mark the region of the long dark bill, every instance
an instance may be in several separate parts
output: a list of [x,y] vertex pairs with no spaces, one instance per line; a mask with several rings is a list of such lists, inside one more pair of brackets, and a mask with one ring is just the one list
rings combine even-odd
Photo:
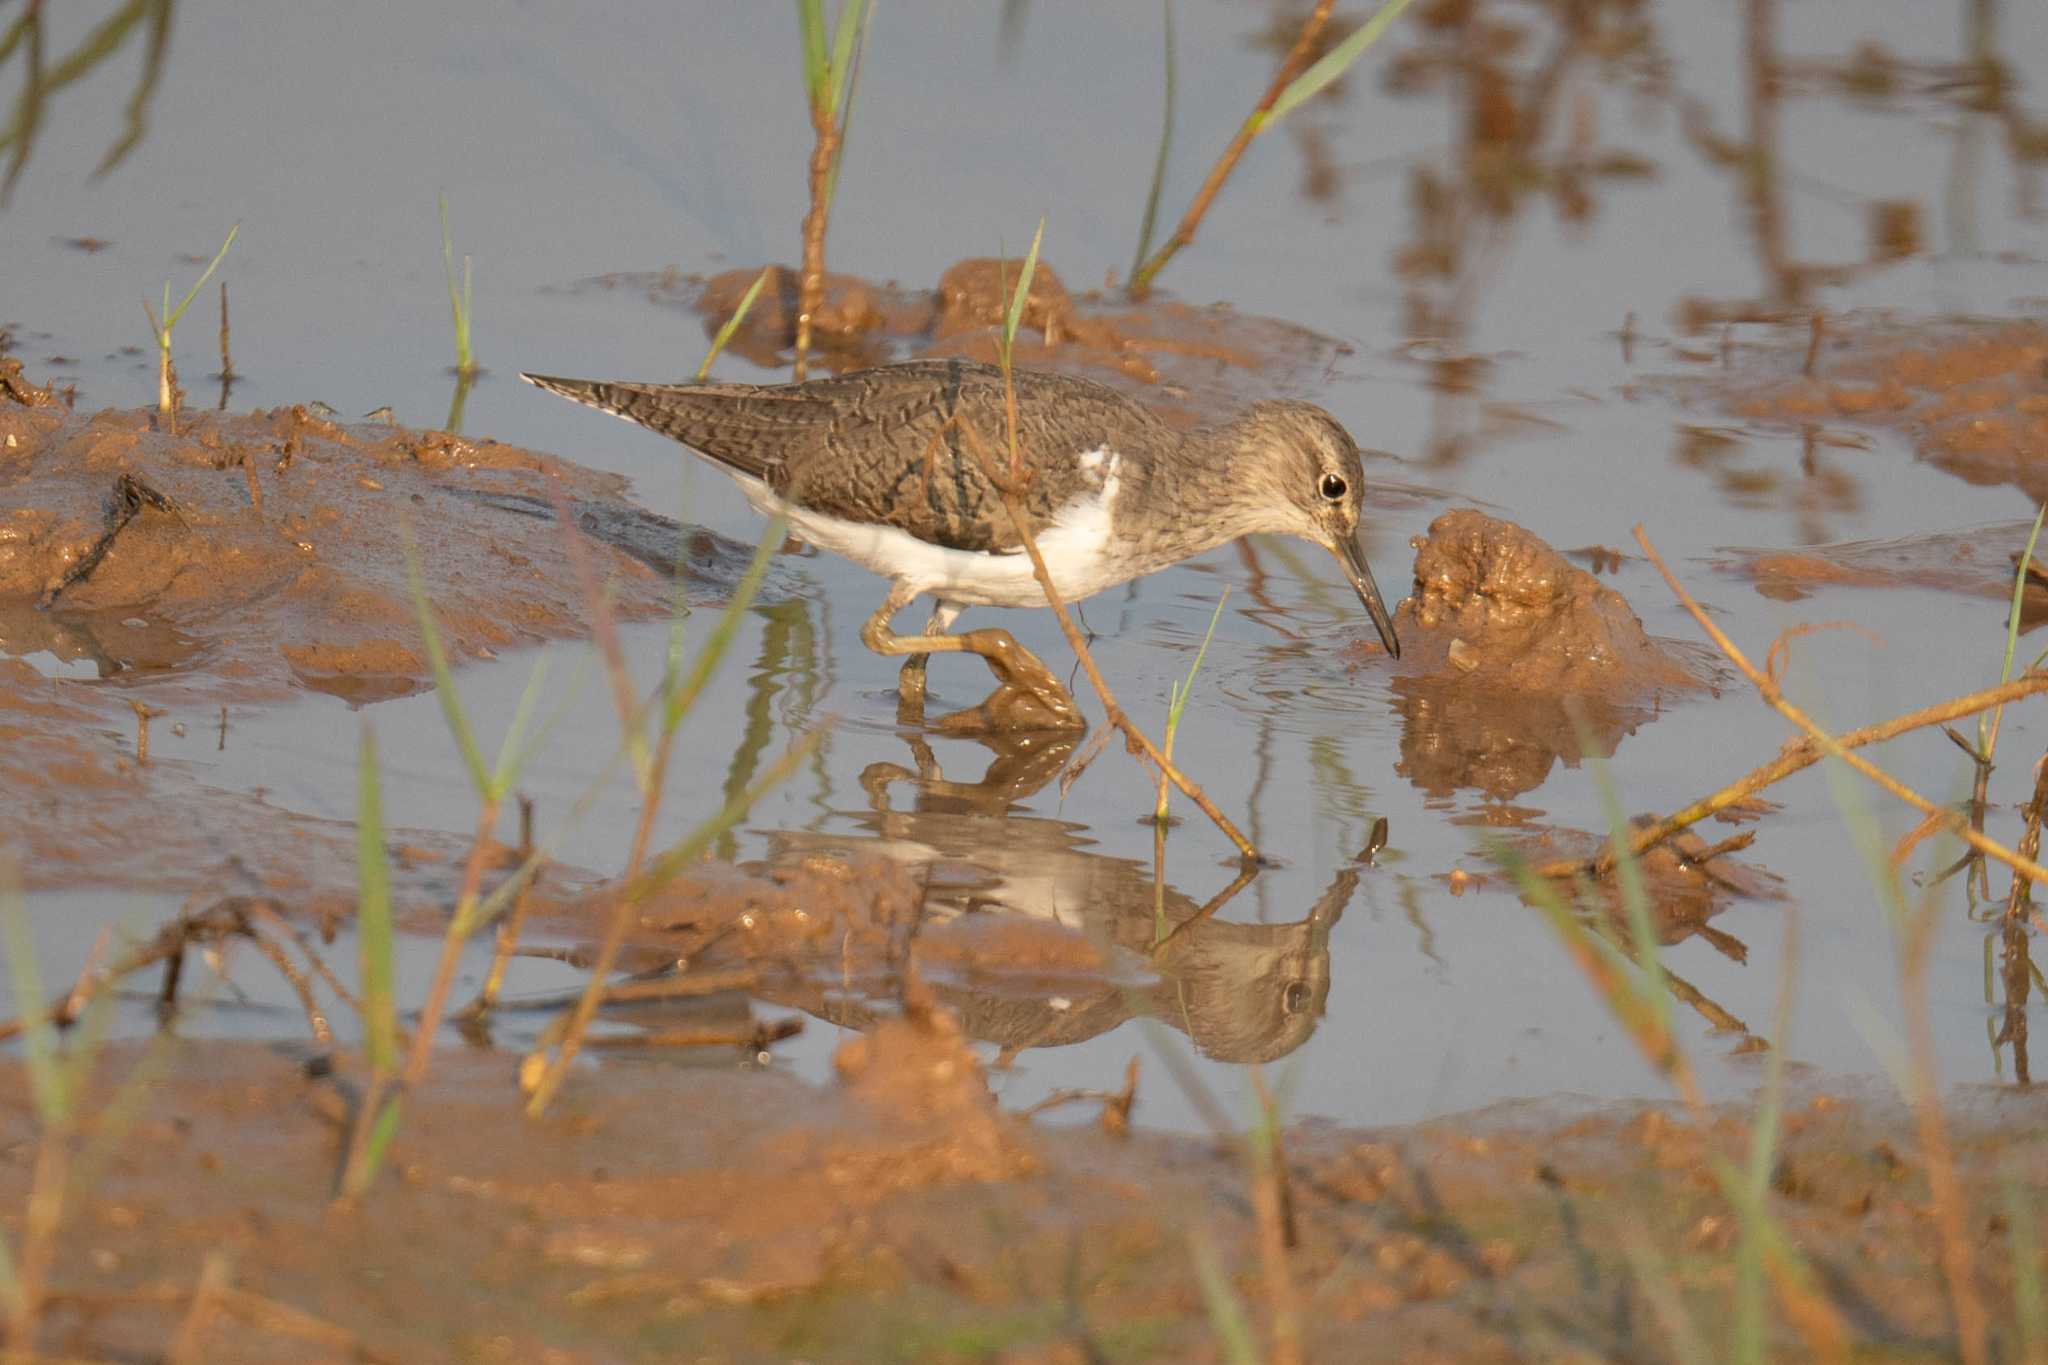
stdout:
[[1371,618],[1382,641],[1391,657],[1399,658],[1400,646],[1391,616],[1384,603],[1366,557],[1361,537],[1355,537],[1341,542],[1335,553]]

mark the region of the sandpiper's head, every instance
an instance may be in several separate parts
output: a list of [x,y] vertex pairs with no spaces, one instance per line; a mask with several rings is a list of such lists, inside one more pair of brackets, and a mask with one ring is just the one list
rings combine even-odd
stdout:
[[1345,428],[1320,407],[1300,401],[1270,401],[1257,404],[1239,421],[1241,445],[1238,469],[1256,485],[1255,501],[1263,513],[1258,530],[1289,533],[1324,546],[1337,558],[1362,601],[1390,655],[1398,658],[1400,649],[1393,622],[1376,585],[1359,535],[1365,483],[1358,448]]

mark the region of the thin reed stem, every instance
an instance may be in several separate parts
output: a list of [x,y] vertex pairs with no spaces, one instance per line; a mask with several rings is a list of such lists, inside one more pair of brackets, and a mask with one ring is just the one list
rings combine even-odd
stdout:
[[1143,298],[1150,290],[1151,282],[1179,250],[1193,242],[1197,228],[1251,142],[1264,129],[1266,116],[1296,77],[1308,66],[1316,45],[1334,9],[1335,0],[1318,0],[1262,97],[1221,154],[1174,231],[1157,252],[1134,271],[1128,291],[1133,298]]
[[1640,524],[1634,528],[1635,537],[1681,603],[1721,651],[1755,687],[1766,702],[1807,735],[1821,751],[1843,762],[1901,801],[1938,820],[1965,843],[2036,881],[2048,881],[2048,869],[1972,828],[1966,818],[1927,799],[1849,749],[1785,698],[1775,678],[1757,669],[1686,590],[1655,549]]

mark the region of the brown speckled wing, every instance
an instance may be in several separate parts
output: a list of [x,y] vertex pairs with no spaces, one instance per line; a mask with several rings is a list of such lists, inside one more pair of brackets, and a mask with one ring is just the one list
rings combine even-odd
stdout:
[[[921,361],[782,386],[632,384],[529,378],[540,386],[633,420],[741,473],[765,480],[783,499],[816,513],[895,527],[925,542],[956,549],[1002,553],[1018,551],[1022,543],[963,426],[971,425],[1000,468],[1007,464],[1003,384],[996,368],[967,361]],[[1034,535],[1045,529],[1061,506],[1095,487],[1098,476],[1077,466],[1078,454],[1106,446],[1124,456],[1125,471],[1134,475],[1158,446],[1177,439],[1157,418],[1115,390],[1069,377],[1021,371],[1016,374],[1020,439],[1040,470],[1021,498]]]

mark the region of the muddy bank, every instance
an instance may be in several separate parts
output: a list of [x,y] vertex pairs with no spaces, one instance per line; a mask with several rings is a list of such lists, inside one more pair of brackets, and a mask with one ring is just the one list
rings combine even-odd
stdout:
[[[450,650],[460,659],[581,632],[585,607],[570,549],[555,524],[552,500],[561,497],[586,533],[597,574],[610,583],[621,615],[648,616],[668,610],[680,529],[625,500],[626,481],[494,441],[377,425],[338,426],[300,406],[244,415],[186,413],[176,427],[149,409],[76,414],[60,405],[0,405],[0,637],[13,655],[40,652],[95,662],[101,675],[144,675],[159,686],[158,698],[197,703],[279,698],[303,687],[361,702],[416,691],[429,676],[405,572],[408,537],[417,547],[423,584]],[[687,569],[738,573],[738,548],[709,543],[682,546]]]
[[[1291,323],[1241,313],[1227,305],[1198,306],[1159,296],[1134,304],[1112,289],[1071,293],[1051,263],[1038,263],[1013,355],[1019,367],[1062,371],[1121,388],[1180,425],[1221,421],[1256,399],[1309,394],[1352,347]],[[828,273],[823,314],[814,324],[815,364],[839,372],[913,358],[957,356],[994,363],[994,331],[1001,326],[1021,263],[971,257],[948,267],[930,289]],[[707,278],[676,272],[610,274],[579,283],[577,289],[635,290],[658,306],[700,314],[707,337],[725,323],[761,271],[752,267]],[[769,265],[769,280],[729,345],[736,353],[767,369],[785,368],[794,356],[796,272]]]
[[[1799,601],[1833,587],[1874,588],[1927,588],[2009,604],[2015,571],[2031,531],[2032,521],[2019,521],[1877,541],[1864,541],[1777,550],[1733,547],[1713,562],[1716,569],[1751,579],[1759,595],[1781,601]],[[2023,601],[2023,628],[2048,615],[2048,592],[2038,580],[2032,580]]]
[[[1396,770],[1433,796],[1471,787],[1501,801],[1539,787],[1559,759],[1575,764],[1588,751],[1608,757],[1628,734],[1673,702],[1708,688],[1715,674],[1706,652],[1683,642],[1650,638],[1625,599],[1524,528],[1468,508],[1440,515],[1417,539],[1413,585],[1395,613],[1405,649],[1392,685],[1403,715],[1402,758]],[[1353,649],[1363,659],[1373,655],[1367,644]]]
[[[997,1111],[946,1024],[897,1023],[843,1048],[840,1084],[810,1088],[770,1069],[611,1067],[579,1074],[555,1112],[537,1123],[518,1118],[507,1055],[445,1053],[425,1091],[410,1097],[387,1177],[351,1212],[329,1207],[350,1079],[313,1079],[284,1051],[250,1045],[167,1045],[134,1126],[66,1208],[41,1344],[76,1357],[157,1357],[186,1318],[201,1263],[221,1256],[226,1286],[203,1332],[206,1360],[656,1360],[703,1356],[841,1361],[1221,1359],[1189,1248],[1206,1244],[1260,1329],[1268,1306],[1242,1156],[1208,1140],[1112,1135],[1087,1122],[1054,1128]],[[1716,1160],[1740,1160],[1748,1137],[1736,1113],[1558,1100],[1513,1104],[1414,1127],[1358,1131],[1315,1122],[1288,1129],[1283,1145],[1295,1243],[1286,1257],[1308,1360],[1662,1359],[1673,1349],[1652,1291],[1670,1287],[1695,1331],[1717,1345],[1727,1333],[1739,1223],[1711,1175]],[[1944,1354],[1951,1339],[1925,1177],[1908,1117],[1890,1100],[1808,1090],[1791,1104],[1770,1204],[1854,1349]],[[2048,1113],[2036,1094],[1963,1090],[1949,1100],[1980,1289],[2009,1348],[2015,1243],[2000,1190],[2048,1184]],[[0,1208],[23,1209],[36,1147],[19,1064],[5,1063]],[[139,1045],[120,1045],[101,1075],[117,1077],[138,1059]],[[1802,1355],[1807,1343],[1780,1324],[1774,1352]],[[2033,1246],[2048,1245],[2048,1212],[2035,1201]]]
[[[95,884],[318,898],[354,884],[353,828],[284,811],[259,796],[216,790],[192,766],[147,754],[151,719],[166,711],[220,713],[218,748],[227,748],[238,708],[316,690],[360,705],[421,690],[431,679],[407,574],[407,542],[416,547],[422,588],[455,661],[583,633],[587,611],[574,554],[557,521],[556,500],[577,520],[587,561],[623,617],[666,615],[679,595],[688,605],[720,601],[741,576],[752,549],[643,511],[628,501],[626,481],[502,443],[375,424],[337,425],[300,406],[250,414],[185,413],[175,424],[147,409],[78,414],[11,368],[0,396],[0,824],[21,843],[30,886]],[[460,840],[399,831],[401,883],[424,896],[445,894],[442,864],[460,858]]]
[[1725,378],[1680,384],[1680,393],[1704,392],[1731,413],[1758,424],[1802,431],[1817,438],[1830,424],[1893,431],[1903,436],[1921,458],[1978,485],[2015,484],[2036,502],[2048,499],[2048,329],[2034,321],[1897,323],[1882,319],[1830,317],[1812,337],[1762,347]]

